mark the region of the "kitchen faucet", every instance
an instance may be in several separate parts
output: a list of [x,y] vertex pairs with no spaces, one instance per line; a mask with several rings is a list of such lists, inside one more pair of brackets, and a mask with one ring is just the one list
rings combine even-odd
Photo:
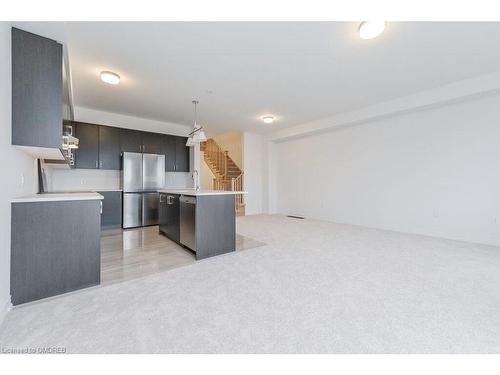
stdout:
[[199,173],[195,168],[192,173],[192,177],[194,181],[194,186],[196,191],[198,191],[200,190],[199,181]]

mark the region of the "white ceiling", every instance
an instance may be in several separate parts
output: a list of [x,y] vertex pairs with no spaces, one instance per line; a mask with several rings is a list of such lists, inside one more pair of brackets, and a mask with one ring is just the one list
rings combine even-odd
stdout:
[[[74,105],[182,124],[193,124],[192,98],[199,98],[199,120],[211,134],[231,130],[272,131],[353,110],[452,82],[500,70],[500,23],[389,23],[385,32],[375,40],[360,40],[357,33],[358,23],[167,23],[94,22],[90,23],[66,23],[67,41],[73,78]],[[106,85],[99,80],[100,70],[111,70],[123,77],[119,86]],[[273,114],[278,119],[274,125],[264,125],[259,117],[266,114]]]

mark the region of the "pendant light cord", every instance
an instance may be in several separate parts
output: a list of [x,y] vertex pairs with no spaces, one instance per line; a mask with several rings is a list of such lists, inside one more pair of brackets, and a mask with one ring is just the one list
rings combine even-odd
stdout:
[[197,106],[198,102],[197,100],[193,100],[192,103],[194,104],[195,110],[195,122],[194,127],[196,131],[197,125]]

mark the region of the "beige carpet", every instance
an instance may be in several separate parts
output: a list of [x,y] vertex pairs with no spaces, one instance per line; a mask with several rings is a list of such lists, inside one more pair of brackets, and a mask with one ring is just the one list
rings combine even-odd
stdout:
[[73,353],[137,353],[483,353],[500,352],[500,248],[316,221],[262,215],[237,218],[237,233],[268,245],[205,260],[187,266],[118,284],[90,289],[15,309],[8,314],[0,330],[0,348],[60,346]]

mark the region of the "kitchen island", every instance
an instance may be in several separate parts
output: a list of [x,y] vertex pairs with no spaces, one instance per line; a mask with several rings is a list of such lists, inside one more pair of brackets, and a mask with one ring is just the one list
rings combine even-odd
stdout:
[[38,194],[12,199],[11,204],[12,223],[11,228],[11,266],[10,281],[12,304],[16,305],[100,284],[100,227],[102,194],[84,192],[74,193],[50,193]]
[[194,252],[197,260],[235,251],[236,246],[235,207],[235,194],[246,194],[246,192],[236,191],[199,190],[191,189],[161,189],[160,193],[159,216],[159,229],[160,233]]

